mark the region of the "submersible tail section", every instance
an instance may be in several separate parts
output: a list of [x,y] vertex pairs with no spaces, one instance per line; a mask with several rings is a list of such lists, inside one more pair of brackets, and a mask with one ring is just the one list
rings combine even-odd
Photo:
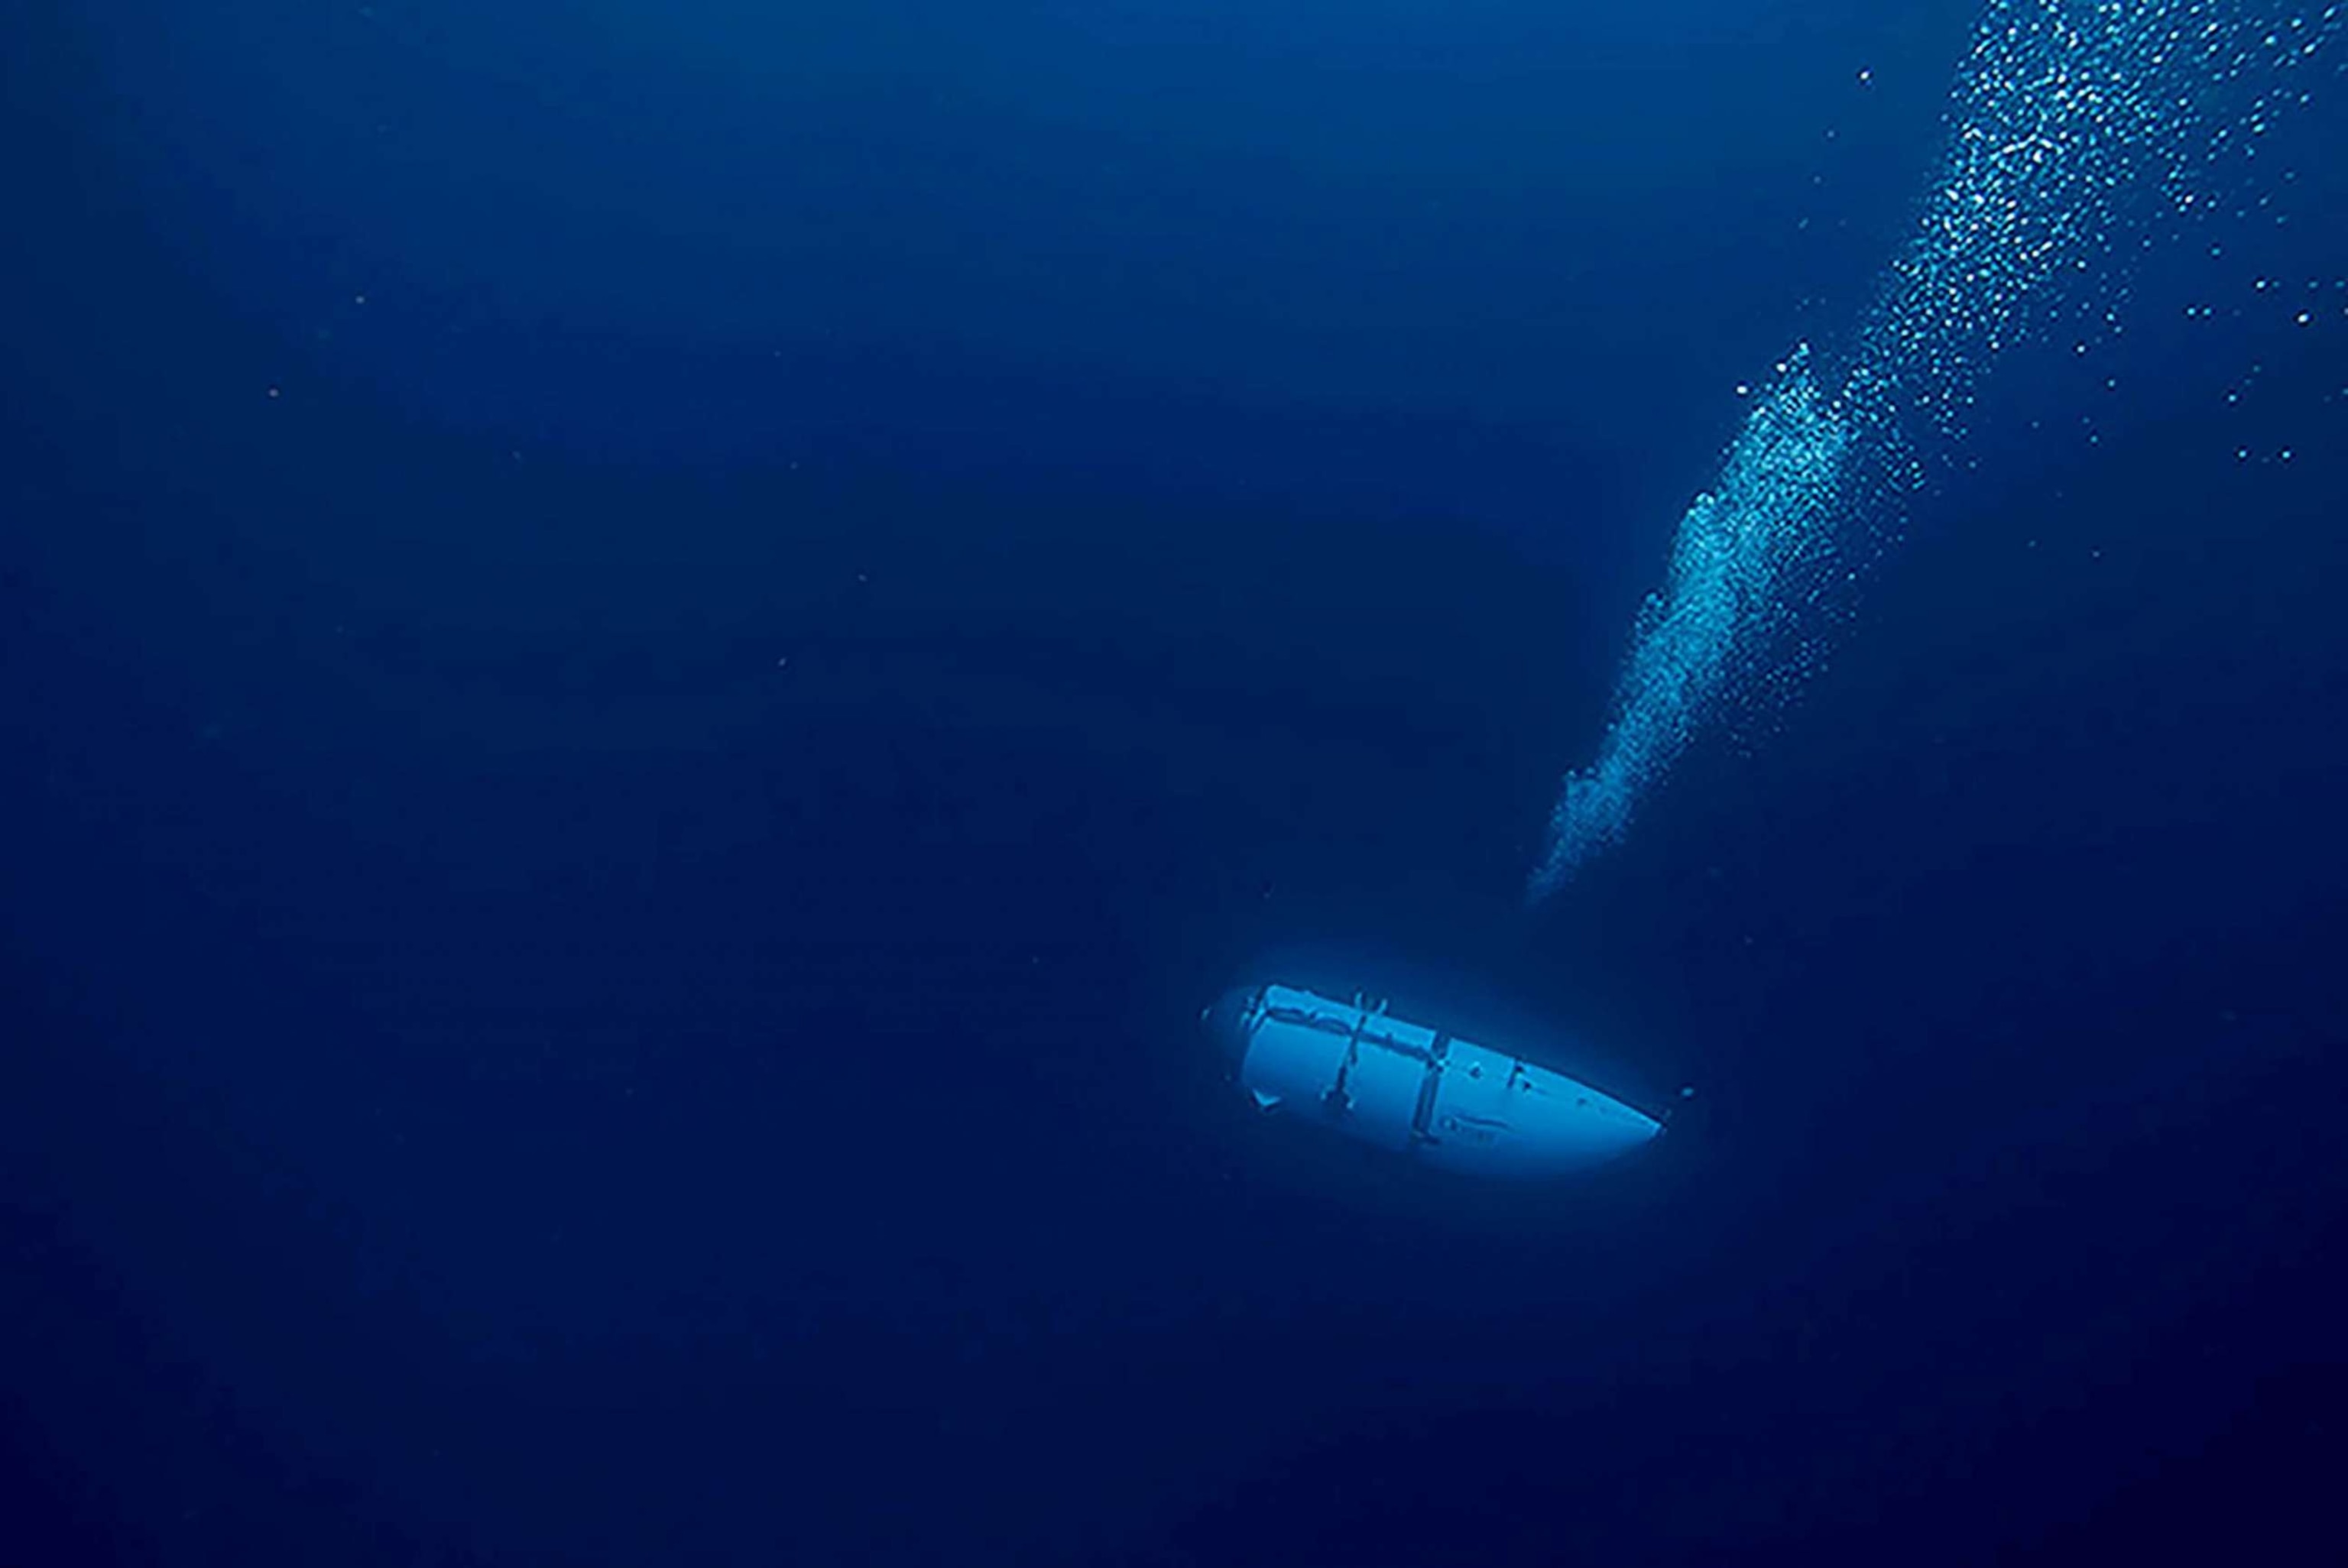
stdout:
[[1302,1114],[1361,1141],[1456,1172],[1501,1177],[1541,1177],[1590,1169],[1644,1145],[1661,1131],[1660,1121],[1561,1073],[1429,1026],[1391,1017],[1384,1004],[1359,998],[1347,1003],[1281,984],[1230,990],[1201,1016],[1237,1067],[1238,1081],[1262,1109]]

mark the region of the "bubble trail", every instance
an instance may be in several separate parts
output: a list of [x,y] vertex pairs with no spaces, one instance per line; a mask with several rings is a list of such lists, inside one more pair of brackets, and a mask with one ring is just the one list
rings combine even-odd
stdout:
[[1815,664],[1863,566],[1890,541],[1899,496],[1922,483],[1928,456],[1958,438],[1983,372],[2065,309],[2118,302],[2114,237],[2133,213],[2203,216],[2219,204],[2214,178],[2222,161],[2250,164],[2273,116],[2306,101],[2315,63],[2341,32],[2343,5],[2279,14],[2239,0],[1990,0],[1953,88],[1944,154],[1910,240],[1892,261],[1836,374],[1822,378],[1807,346],[1780,365],[1730,447],[1714,487],[1696,497],[1679,525],[1664,582],[1638,615],[1597,757],[1565,778],[1528,892],[1537,903],[1625,836],[1643,801],[1700,734],[1797,687]]

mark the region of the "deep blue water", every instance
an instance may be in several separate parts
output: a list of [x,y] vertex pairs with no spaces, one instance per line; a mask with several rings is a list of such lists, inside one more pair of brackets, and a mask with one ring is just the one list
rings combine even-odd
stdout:
[[[172,1564],[2034,1562],[2343,1550],[2327,1493],[2341,1457],[2347,781],[2348,77],[2312,66],[2206,220],[2133,230],[2123,333],[2080,333],[2065,305],[1998,370],[1795,703],[1693,747],[1620,847],[1535,911],[1521,897],[1559,777],[1596,743],[1632,615],[1773,359],[1858,320],[1931,175],[1979,1],[1682,0],[1675,4],[839,5],[116,3],[12,10],[0,38],[0,1563]],[[1653,1151],[1579,1185],[1508,1190],[1433,1182],[1252,1114],[1195,1023],[1231,979],[1299,952],[1446,1013],[1571,1035],[1631,1092],[1698,1091]]]

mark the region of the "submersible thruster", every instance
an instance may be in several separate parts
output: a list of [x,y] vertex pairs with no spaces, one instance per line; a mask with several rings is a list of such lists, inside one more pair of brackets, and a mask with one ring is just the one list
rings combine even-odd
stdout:
[[1271,984],[1231,989],[1201,1014],[1236,1067],[1238,1081],[1264,1111],[1296,1111],[1361,1141],[1457,1172],[1500,1177],[1543,1177],[1590,1169],[1644,1145],[1663,1129],[1661,1122],[1582,1082],[1502,1050],[1458,1039],[1443,1030],[1391,1017],[1385,1003],[1361,996],[1344,1002],[1287,985]]

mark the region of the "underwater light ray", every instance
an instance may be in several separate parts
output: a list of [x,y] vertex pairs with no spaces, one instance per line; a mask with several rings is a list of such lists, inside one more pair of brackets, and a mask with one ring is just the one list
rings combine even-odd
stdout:
[[[1539,903],[1626,835],[1643,800],[1704,732],[1798,685],[1817,661],[1863,566],[1891,541],[1900,495],[1922,484],[1930,457],[1958,438],[1983,370],[2054,313],[2066,273],[2106,290],[2113,233],[2149,186],[2183,214],[2219,158],[2302,96],[2282,91],[2337,39],[2342,5],[2278,15],[2236,0],[1990,0],[1952,92],[1946,147],[1911,239],[1890,263],[1839,374],[1823,384],[1807,346],[1780,365],[1732,443],[1714,487],[1696,497],[1679,524],[1664,582],[1638,615],[1596,757],[1564,779],[1527,897]],[[2223,117],[2204,102],[2271,76],[2274,85]]]

